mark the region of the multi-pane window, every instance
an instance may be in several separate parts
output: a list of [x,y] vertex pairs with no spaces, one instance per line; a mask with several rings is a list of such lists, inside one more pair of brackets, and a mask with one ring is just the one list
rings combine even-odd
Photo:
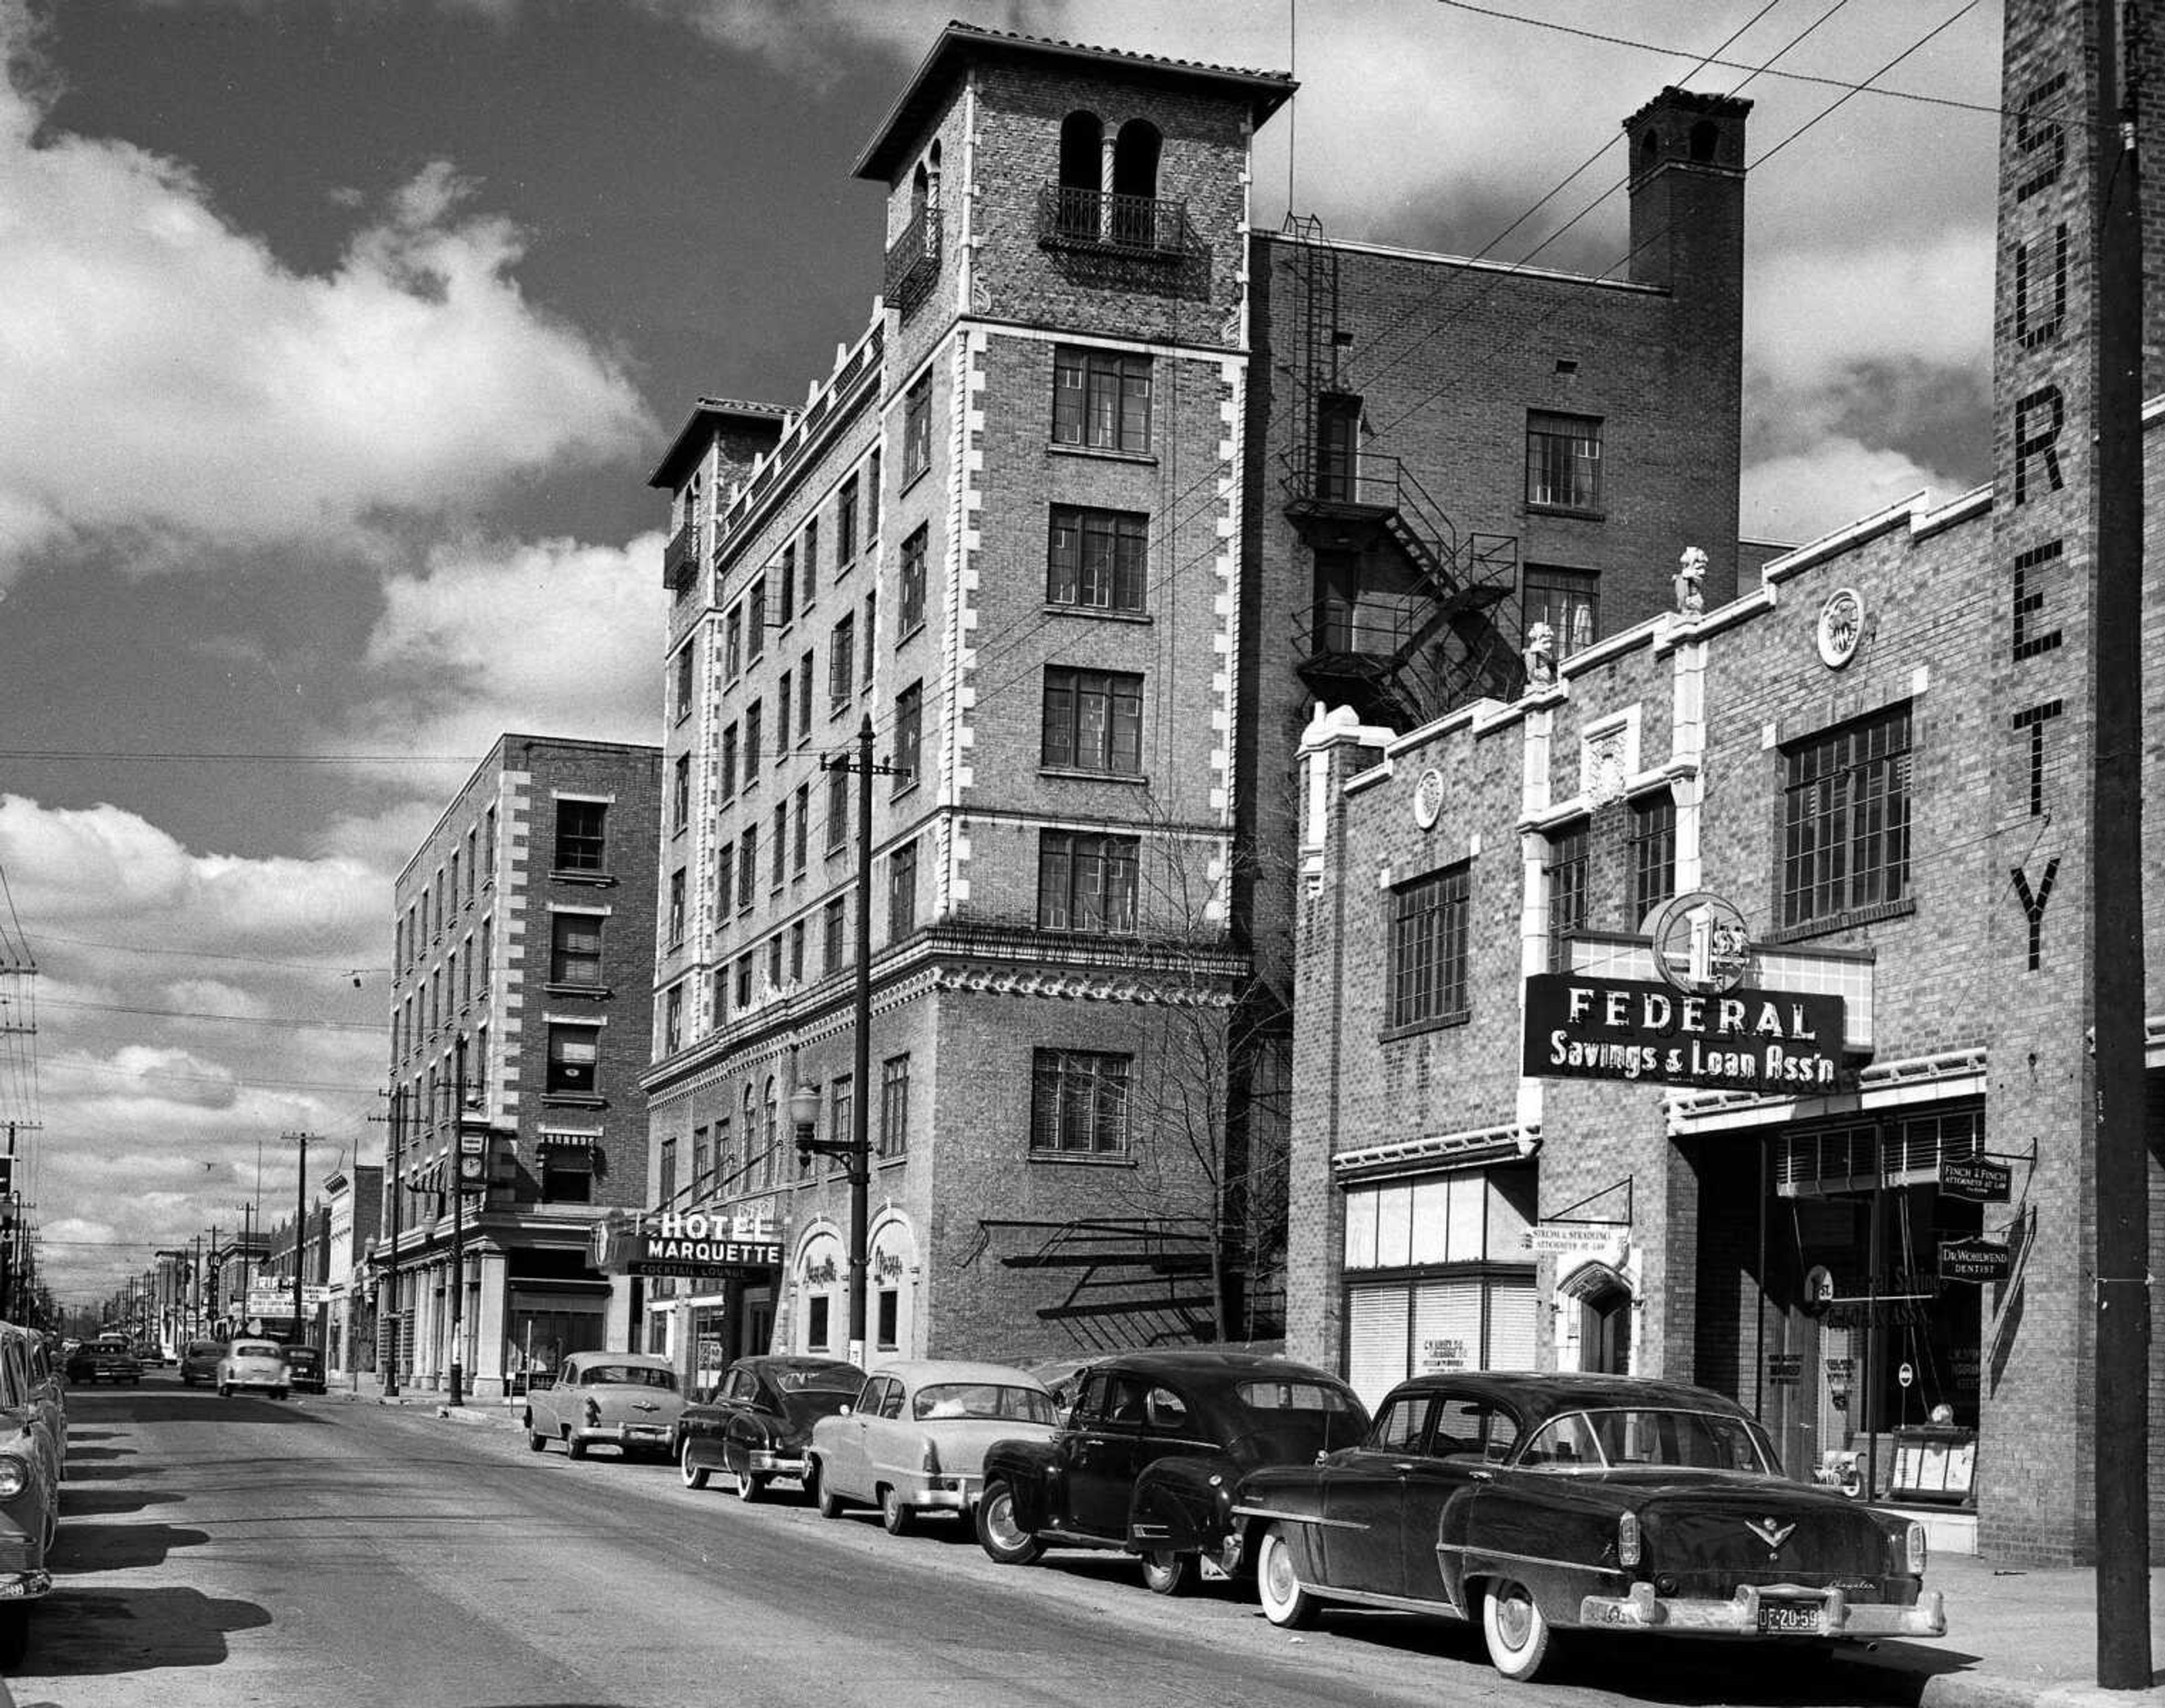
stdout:
[[755,700],[746,707],[744,716],[745,738],[744,748],[744,785],[749,790],[757,780],[762,752],[762,729],[763,712],[761,702]]
[[1630,804],[1628,854],[1630,871],[1630,925],[1636,930],[1657,905],[1675,894],[1676,822],[1674,798],[1666,788],[1635,799]]
[[1567,937],[1587,924],[1589,836],[1588,822],[1581,820],[1549,833],[1541,870],[1548,898],[1547,917],[1550,970],[1556,972],[1569,970]]
[[1062,346],[1056,354],[1053,439],[1055,444],[1146,454],[1151,449],[1151,360],[1148,355]]
[[881,1087],[881,1119],[877,1152],[882,1158],[900,1157],[907,1153],[909,1129],[909,1055],[906,1054],[886,1059],[882,1064]]
[[827,785],[826,822],[826,851],[830,854],[839,851],[845,846],[850,834],[850,817],[851,774],[838,765],[829,770]]
[[1528,504],[1590,511],[1600,510],[1603,504],[1602,460],[1602,421],[1595,418],[1532,410],[1528,415],[1526,497]]
[[1911,778],[1911,713],[1906,703],[1784,749],[1786,778],[1782,924],[1789,928],[1834,918],[1852,912],[1901,902],[1910,898],[1910,833]]
[[545,1091],[559,1093],[592,1094],[598,1090],[598,1027],[551,1023],[547,1029]]
[[908,388],[904,400],[903,453],[903,479],[906,486],[930,467],[931,437],[931,377],[929,371]]
[[913,683],[898,696],[895,707],[893,762],[897,770],[893,789],[898,793],[916,785],[921,754],[922,717],[922,683]]
[[1394,891],[1388,977],[1391,1026],[1404,1026],[1460,1017],[1468,1012],[1467,934],[1470,896],[1470,869],[1462,865],[1414,880]]
[[784,883],[788,850],[788,801],[785,798],[776,804],[773,813],[771,883],[773,888],[779,889]]
[[[735,966],[735,1006],[740,1012],[750,1008],[753,1000],[754,955],[748,950],[738,957]],[[747,1119],[746,1130],[748,1138],[751,1130],[751,1123]]]
[[687,874],[681,866],[671,875],[668,885],[667,921],[667,944],[673,949],[682,944],[685,928]]
[[667,1206],[674,1197],[677,1187],[677,1140],[673,1136],[662,1139],[659,1148],[658,1202]]
[[1040,834],[1038,925],[1043,929],[1128,934],[1135,929],[1140,840],[1132,837],[1046,830]]
[[799,919],[790,927],[788,957],[790,980],[793,983],[799,983],[803,980],[805,967],[806,928],[804,922]]
[[854,616],[845,615],[835,623],[830,633],[829,679],[830,713],[842,709],[850,702],[854,688]]
[[550,983],[598,988],[603,982],[602,946],[603,917],[593,914],[557,913],[551,916]]
[[719,784],[719,796],[724,800],[733,798],[736,790],[739,746],[739,727],[734,720],[725,728],[722,737]]
[[763,654],[767,619],[766,579],[763,575],[752,581],[745,602],[746,663],[756,662]]
[[786,625],[793,620],[797,581],[797,546],[794,542],[784,546],[780,565],[777,589],[777,610],[775,619],[777,625]]
[[688,825],[691,792],[690,783],[690,756],[686,754],[677,756],[674,763],[672,781],[672,829],[677,832],[682,832]]
[[809,859],[809,808],[810,789],[809,782],[798,786],[794,795],[794,814],[792,842],[792,868],[800,876],[807,871]]
[[909,535],[903,544],[900,568],[900,598],[898,639],[906,637],[924,621],[929,528],[922,525]]
[[714,1190],[724,1190],[734,1182],[735,1159],[732,1149],[732,1122],[730,1116],[724,1115],[718,1118],[714,1129],[713,1165]]
[[[605,829],[606,805],[600,802],[559,799],[556,805],[554,869],[570,871],[599,871],[604,869],[606,851]],[[440,930],[440,915],[436,924]]]
[[688,641],[677,656],[675,662],[674,710],[676,721],[682,722],[691,712],[693,696],[695,647]]
[[756,825],[745,828],[739,839],[737,862],[737,906],[740,910],[751,907],[755,897],[757,875],[758,832]]
[[1041,1048],[1034,1052],[1030,1149],[1038,1154],[1114,1156],[1126,1154],[1129,1146],[1130,1056],[1124,1054]]
[[670,987],[664,996],[664,1054],[673,1054],[683,1046],[683,1010],[684,985],[681,980]]
[[730,911],[735,900],[734,875],[735,846],[733,842],[723,838],[716,848],[715,880],[716,914],[725,917]]
[[917,845],[914,840],[899,846],[890,854],[888,864],[888,931],[890,941],[898,940],[914,929],[916,920]]
[[858,476],[853,473],[842,482],[836,502],[835,547],[838,568],[847,565],[852,560],[856,549],[859,487]]
[[1560,660],[1593,644],[1599,634],[1599,577],[1592,572],[1530,565],[1525,572],[1522,605],[1528,635],[1536,623],[1547,624],[1555,642],[1554,657]]
[[1047,766],[1133,775],[1140,774],[1141,675],[1048,667],[1044,680],[1042,763]]
[[798,670],[798,745],[801,748],[809,744],[812,729],[814,685],[814,654],[808,651],[801,656]]
[[829,1117],[830,1122],[829,1132],[837,1140],[853,1137],[855,1119],[854,1075],[843,1075],[831,1082]]
[[778,991],[784,987],[785,938],[778,933],[767,944],[767,981],[770,991]]
[[713,1167],[709,1127],[702,1126],[694,1128],[693,1135],[691,1186],[695,1196],[704,1191]]
[[829,901],[824,908],[822,917],[823,944],[823,970],[830,974],[839,970],[845,963],[846,950],[846,917],[845,902],[840,897]]
[[1046,602],[1054,605],[1137,612],[1144,609],[1147,565],[1148,516],[1143,513],[1054,505],[1051,512]]
[[742,669],[743,612],[740,606],[729,612],[725,621],[724,670],[726,678],[733,682]]
[[784,670],[779,678],[777,698],[775,740],[777,757],[786,753],[790,744],[790,723],[793,704],[793,673]]

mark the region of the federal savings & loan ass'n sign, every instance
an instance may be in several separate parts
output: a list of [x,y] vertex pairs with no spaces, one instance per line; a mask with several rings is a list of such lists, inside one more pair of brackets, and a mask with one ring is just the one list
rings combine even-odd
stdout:
[[1832,1091],[1839,1085],[1845,1009],[1841,996],[1734,988],[1717,994],[1689,994],[1664,984],[1553,974],[1531,975],[1526,982],[1523,1072],[1530,1076],[1595,1078],[1791,1095]]

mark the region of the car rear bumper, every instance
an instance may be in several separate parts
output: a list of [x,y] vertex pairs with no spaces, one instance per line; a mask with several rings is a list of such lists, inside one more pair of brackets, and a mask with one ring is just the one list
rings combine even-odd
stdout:
[[51,1574],[41,1569],[24,1571],[0,1573],[0,1602],[41,1599],[50,1594],[53,1586]]
[[974,1476],[935,1476],[908,1490],[905,1503],[919,1511],[967,1512],[973,1507],[982,1490],[982,1478]]
[[[1914,1606],[1850,1601],[1842,1590],[1793,1586],[1741,1586],[1729,1601],[1662,1598],[1650,1583],[1640,1582],[1625,1596],[1586,1596],[1580,1604],[1580,1622],[1589,1628],[1740,1637],[1820,1637],[1856,1639],[1888,1637],[1939,1637],[1946,1631],[1942,1595],[1937,1591],[1923,1591]],[[1773,1623],[1794,1619],[1799,1611],[1816,1614],[1816,1622]]]
[[757,1475],[802,1479],[806,1471],[806,1458],[802,1453],[783,1453],[760,1450],[747,1453],[748,1468]]
[[591,1442],[613,1443],[622,1448],[666,1451],[672,1449],[676,1432],[672,1424],[621,1424],[603,1426],[577,1432],[582,1439]]

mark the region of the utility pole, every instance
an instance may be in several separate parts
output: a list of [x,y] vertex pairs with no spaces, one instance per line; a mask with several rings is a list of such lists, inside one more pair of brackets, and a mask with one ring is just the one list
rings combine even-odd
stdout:
[[286,1138],[298,1142],[299,1159],[294,1240],[292,1296],[293,1301],[293,1344],[306,1343],[303,1328],[303,1259],[306,1211],[307,1151],[312,1135],[303,1131],[283,1135]]
[[[2091,744],[2090,942],[2095,1086],[2094,1453],[2098,1683],[2105,1689],[2141,1690],[2151,1684],[2148,1395],[2152,1334],[2145,1110],[2144,941],[2142,895],[2143,668],[2143,257],[2136,71],[2143,44],[2119,39],[2121,0],[2094,0],[2096,82],[2093,124],[2097,242],[2094,633],[2091,684],[2096,730]],[[2130,32],[2141,29],[2146,8],[2127,7]]]
[[467,1122],[466,1058],[467,1043],[463,1033],[457,1037],[455,1048],[455,1108],[452,1126],[453,1157],[448,1174],[452,1198],[452,1219],[448,1402],[453,1409],[462,1406],[464,1398],[462,1352],[463,1311],[463,1247],[466,1131]]
[[387,1309],[384,1313],[387,1332],[385,1349],[382,1392],[387,1397],[398,1397],[400,1392],[398,1369],[401,1316],[399,1307],[398,1247],[401,1232],[401,1210],[403,1195],[403,1113],[404,1106],[404,1088],[395,1084],[391,1090],[389,1169],[391,1221],[387,1268]]

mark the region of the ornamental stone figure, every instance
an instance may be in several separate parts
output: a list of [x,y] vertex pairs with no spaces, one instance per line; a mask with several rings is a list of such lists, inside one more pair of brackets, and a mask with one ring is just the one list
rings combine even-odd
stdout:
[[1536,622],[1528,630],[1526,644],[1522,652],[1527,690],[1531,691],[1552,686],[1557,682],[1554,631],[1547,623]]
[[1688,616],[1696,616],[1704,611],[1703,581],[1708,562],[1708,554],[1701,549],[1694,545],[1687,547],[1681,554],[1673,583],[1677,607],[1679,613]]

